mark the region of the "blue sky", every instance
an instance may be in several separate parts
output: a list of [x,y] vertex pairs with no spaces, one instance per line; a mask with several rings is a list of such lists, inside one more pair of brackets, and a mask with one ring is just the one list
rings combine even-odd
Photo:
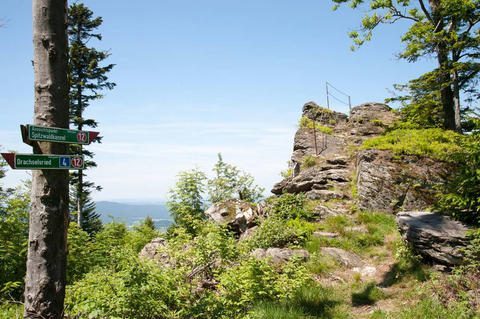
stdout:
[[[99,130],[104,137],[103,143],[90,147],[96,154],[97,168],[88,172],[89,177],[105,189],[93,195],[96,200],[148,201],[164,200],[179,171],[197,167],[209,173],[220,151],[225,160],[249,172],[268,190],[280,179],[279,172],[286,167],[292,149],[293,137],[303,103],[312,100],[325,105],[325,81],[329,82],[350,94],[354,105],[372,101],[382,101],[389,96],[393,83],[402,83],[428,70],[430,62],[410,64],[394,57],[400,50],[400,36],[408,24],[399,24],[381,28],[372,42],[355,52],[350,52],[351,41],[346,34],[358,26],[362,13],[346,8],[333,12],[331,2],[324,0],[145,0],[140,3],[123,0],[83,1],[105,21],[101,29],[104,39],[94,45],[111,51],[110,63],[117,64],[109,77],[118,86],[87,110],[87,115],[100,122]],[[22,144],[18,125],[32,122],[33,109],[33,89],[31,17],[31,0],[1,0],[0,5],[0,19],[6,23],[0,30],[0,144],[4,149],[27,153],[31,152],[30,147]],[[3,183],[11,187],[28,177],[28,172],[9,171]],[[347,111],[346,107],[334,102],[333,109]]]

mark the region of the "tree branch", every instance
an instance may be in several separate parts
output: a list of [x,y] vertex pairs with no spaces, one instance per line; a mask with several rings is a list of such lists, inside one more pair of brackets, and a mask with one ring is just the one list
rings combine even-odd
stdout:
[[428,11],[423,1],[424,0],[419,0],[420,6],[423,12],[427,18],[430,22],[434,23],[433,19],[429,12]]

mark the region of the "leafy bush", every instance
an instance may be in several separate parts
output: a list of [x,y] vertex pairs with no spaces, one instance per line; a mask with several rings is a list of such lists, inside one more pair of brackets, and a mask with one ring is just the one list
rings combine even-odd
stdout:
[[155,238],[160,236],[162,234],[156,230],[153,221],[150,217],[146,217],[140,224],[134,225],[132,230],[127,233],[125,240],[128,246],[132,248],[136,253],[140,252],[143,247],[148,243]]
[[69,225],[67,243],[68,247],[67,264],[67,283],[72,283],[80,279],[93,268],[97,261],[96,257],[94,253],[94,248],[92,240],[88,233],[80,229],[77,223],[71,222]]
[[268,206],[268,215],[276,216],[282,219],[293,219],[297,218],[306,219],[311,219],[313,215],[312,211],[306,207],[307,205],[307,201],[305,195],[301,193],[299,194],[295,194],[285,193],[278,197],[272,197],[268,198],[267,202]]
[[23,280],[26,270],[27,249],[28,239],[28,221],[29,199],[28,193],[20,189],[10,193],[5,193],[0,191],[0,298],[4,296],[12,296],[16,298],[20,297],[23,291]]
[[220,276],[219,292],[219,300],[222,310],[222,318],[243,318],[246,312],[256,303],[263,301],[283,301],[291,298],[296,291],[308,281],[309,277],[304,267],[297,262],[293,261],[283,266],[280,272],[266,261],[252,258],[243,261],[237,266],[230,268]]
[[333,129],[330,127],[322,125],[319,123],[315,122],[307,117],[306,116],[302,116],[299,122],[299,127],[302,128],[313,129],[314,127],[316,131],[329,135],[333,134]]
[[239,169],[235,166],[224,162],[221,154],[218,154],[218,160],[213,169],[216,176],[208,181],[208,191],[210,198],[209,197],[210,202],[215,203],[232,199],[238,199],[250,202],[256,202],[262,198],[263,196],[264,189],[255,184],[254,178],[249,174]]
[[23,317],[23,304],[20,303],[0,302],[0,319],[22,319]]
[[385,135],[366,140],[361,147],[364,149],[370,149],[389,150],[398,155],[410,155],[427,156],[436,159],[447,161],[453,161],[452,155],[458,153],[461,149],[461,143],[464,139],[462,135],[449,130],[445,130],[433,128],[431,129],[401,129],[389,132]]
[[251,238],[246,241],[247,244],[250,249],[261,248],[295,246],[304,244],[309,235],[313,232],[314,228],[311,224],[304,221],[296,220],[285,221],[277,216],[273,216],[264,220],[260,225]]
[[480,133],[478,130],[480,123],[477,122],[477,130],[470,135],[464,138],[459,151],[452,158],[458,170],[452,172],[452,177],[446,185],[435,207],[436,210],[450,214],[455,218],[473,224],[480,225]]
[[112,257],[115,261],[110,267],[102,268],[87,274],[84,278],[72,285],[67,287],[67,291],[65,303],[65,310],[66,314],[73,317],[97,319],[104,318],[136,318],[143,319],[166,318],[179,318],[175,313],[180,301],[177,296],[181,290],[188,287],[179,285],[181,280],[174,270],[161,269],[156,265],[139,261],[135,254],[125,250],[117,250]]

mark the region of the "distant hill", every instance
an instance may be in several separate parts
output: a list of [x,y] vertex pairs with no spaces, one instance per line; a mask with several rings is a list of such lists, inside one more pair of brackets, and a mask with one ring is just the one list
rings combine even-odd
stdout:
[[104,201],[96,202],[97,212],[101,215],[101,219],[104,224],[112,221],[112,217],[117,221],[125,222],[128,225],[132,225],[144,219],[149,215],[153,220],[158,228],[166,228],[173,222],[171,217],[165,204],[132,204]]

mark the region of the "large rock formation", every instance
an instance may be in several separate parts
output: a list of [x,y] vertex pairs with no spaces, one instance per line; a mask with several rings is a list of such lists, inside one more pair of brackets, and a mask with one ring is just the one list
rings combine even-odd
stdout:
[[391,152],[387,151],[369,150],[365,150],[358,153],[357,158],[356,181],[356,185],[358,197],[358,207],[367,210],[395,213],[401,210],[409,211],[412,210],[422,210],[432,205],[435,201],[435,186],[444,182],[448,171],[447,164],[424,157],[412,156],[404,156],[401,158],[394,157]]
[[451,220],[449,217],[434,213],[428,212],[402,212],[397,215],[397,222],[403,238],[411,244],[415,251],[429,261],[446,266],[453,266],[461,264],[463,255],[462,257],[461,249],[466,246],[468,241],[466,235],[468,228],[459,222]]
[[[333,200],[333,205],[319,207],[319,215],[325,216],[345,212],[345,200],[353,199],[359,208],[363,209],[393,213],[403,210],[424,210],[432,204],[435,196],[434,185],[442,182],[444,174],[447,170],[446,165],[427,158],[405,156],[399,159],[387,151],[365,150],[357,150],[363,141],[383,133],[398,119],[398,114],[385,104],[377,103],[366,103],[353,108],[349,116],[322,108],[310,101],[303,108],[303,116],[316,121],[320,125],[328,127],[332,134],[323,133],[309,128],[299,128],[295,136],[291,161],[295,169],[293,175],[274,185],[272,192],[277,195],[284,193],[305,193],[308,198],[327,202]],[[312,166],[312,156],[315,160]],[[344,199],[342,204],[338,199]]]

